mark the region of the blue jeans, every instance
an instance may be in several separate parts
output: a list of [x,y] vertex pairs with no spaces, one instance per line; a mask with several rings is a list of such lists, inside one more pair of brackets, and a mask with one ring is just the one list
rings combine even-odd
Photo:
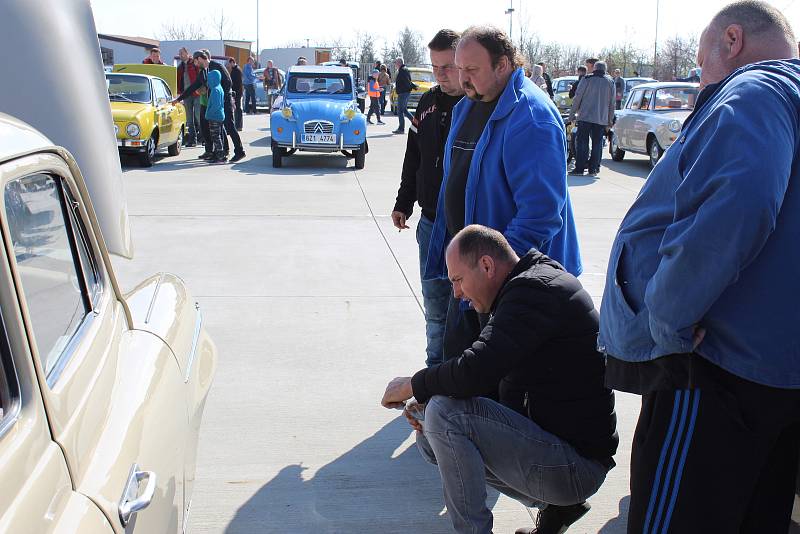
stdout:
[[[578,132],[576,142],[576,160],[575,171],[581,172],[586,169],[588,159],[588,172],[599,172],[601,163],[603,139],[606,127],[604,125],[592,123],[584,121],[578,121]],[[589,158],[589,141],[591,137],[591,155]]]
[[433,226],[433,221],[421,214],[416,231],[416,237],[419,248],[419,255],[420,273],[426,322],[426,366],[431,366],[443,362],[443,341],[449,300],[452,289],[451,283],[445,279],[424,280],[424,269],[427,261],[429,245]]
[[200,101],[199,97],[189,96],[182,101],[186,112],[186,138],[183,142],[193,144],[197,141],[200,126]]
[[413,120],[413,115],[409,112],[407,108],[408,102],[410,96],[410,92],[408,93],[398,93],[397,98],[397,113],[399,121],[398,130],[405,130],[405,117],[409,117],[409,120]]
[[423,425],[424,433],[417,433],[417,445],[424,458],[439,467],[443,485],[445,502],[455,531],[459,533],[491,533],[493,517],[486,505],[486,484],[530,507],[544,508],[547,504],[568,505],[580,503],[595,493],[605,479],[608,469],[598,461],[582,457],[566,442],[544,430],[528,418],[490,399],[482,398],[455,399],[437,395],[430,399],[425,408]]
[[245,113],[256,113],[256,97],[255,90],[256,86],[253,84],[244,84],[244,109]]

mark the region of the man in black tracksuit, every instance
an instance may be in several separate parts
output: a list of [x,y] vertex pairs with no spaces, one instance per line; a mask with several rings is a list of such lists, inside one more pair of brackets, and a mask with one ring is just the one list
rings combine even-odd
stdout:
[[[416,237],[419,248],[420,274],[423,278],[432,228],[435,219],[439,192],[443,176],[443,153],[450,127],[452,109],[463,96],[463,90],[459,83],[458,72],[454,65],[455,47],[460,34],[452,30],[442,29],[429,44],[432,65],[438,84],[422,96],[412,119],[401,176],[401,182],[396,201],[391,217],[395,226],[400,230],[408,228],[406,222],[412,215],[414,203],[418,202],[422,210],[416,230]],[[426,321],[426,364],[430,366],[442,362],[442,346],[451,284],[445,279],[426,280],[422,279],[422,290]]]
[[399,121],[398,129],[392,132],[394,133],[401,134],[405,132],[405,118],[413,119],[413,117],[408,111],[407,106],[411,91],[417,87],[413,82],[411,78],[410,72],[404,63],[403,58],[396,58],[395,63],[397,70],[395,84],[395,88],[397,95],[397,102],[396,111]]
[[[215,70],[220,72],[222,88],[224,92],[224,112],[225,116],[224,123],[226,134],[230,137],[234,144],[234,155],[229,162],[236,162],[242,159],[245,155],[240,138],[234,123],[234,109],[231,94],[232,83],[231,78],[226,68],[215,61],[211,61],[204,51],[197,51],[193,53],[193,58],[197,67],[208,70]],[[194,83],[185,89],[172,103],[176,103],[181,101],[203,86],[207,86],[207,76],[198,76]],[[206,159],[212,157],[213,153],[208,150],[208,145],[206,145],[206,152],[200,157]],[[227,137],[225,137],[225,151],[228,152],[228,144]]]
[[[476,341],[459,356],[418,372],[412,377],[395,378],[387,387],[381,404],[390,408],[403,407],[403,402],[413,396],[417,402],[405,406],[406,417],[417,432],[417,444],[424,458],[439,466],[448,512],[457,533],[484,533],[492,531],[492,515],[486,504],[486,484],[528,506],[540,507],[537,528],[520,528],[516,533],[559,534],[590,509],[585,500],[597,491],[611,468],[618,443],[613,392],[604,386],[605,358],[595,349],[599,319],[591,298],[577,279],[556,262],[534,248],[520,259],[500,232],[480,225],[470,225],[456,234],[446,251],[447,271],[456,297],[470,301],[475,310],[490,317]],[[485,397],[497,390],[499,403]]]

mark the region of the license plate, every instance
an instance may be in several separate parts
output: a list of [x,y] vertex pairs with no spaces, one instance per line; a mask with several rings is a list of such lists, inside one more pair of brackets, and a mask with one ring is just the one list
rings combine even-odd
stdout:
[[336,144],[336,134],[303,134],[302,139],[302,143],[317,144]]

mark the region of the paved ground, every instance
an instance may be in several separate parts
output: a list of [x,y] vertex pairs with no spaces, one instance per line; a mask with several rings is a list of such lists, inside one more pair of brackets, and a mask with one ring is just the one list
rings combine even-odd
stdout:
[[[185,149],[179,157],[161,159],[151,170],[125,165],[125,178],[136,249],[135,261],[115,260],[122,285],[128,289],[153,271],[167,270],[183,276],[204,311],[205,323],[219,347],[218,373],[205,411],[190,528],[192,533],[450,533],[436,469],[423,462],[412,442],[412,433],[398,412],[385,410],[378,404],[388,379],[412,373],[424,364],[424,337],[414,230],[397,233],[389,218],[397,188],[406,137],[391,135],[397,120],[388,116],[387,126],[371,127],[366,169],[357,172],[343,156],[300,155],[286,160],[284,169],[272,170],[267,117],[246,117],[244,136],[248,157],[238,164],[212,167],[198,161],[199,149]],[[608,252],[617,227],[649,170],[643,156],[618,164],[605,159],[600,177],[569,180],[585,266],[582,280],[599,306]],[[628,499],[627,477],[631,438],[639,404],[637,396],[617,396],[620,444],[616,467],[599,493],[592,498],[593,509],[570,532],[613,534],[624,532]],[[495,532],[508,533],[531,522],[521,505],[497,493],[489,495],[495,516]]]

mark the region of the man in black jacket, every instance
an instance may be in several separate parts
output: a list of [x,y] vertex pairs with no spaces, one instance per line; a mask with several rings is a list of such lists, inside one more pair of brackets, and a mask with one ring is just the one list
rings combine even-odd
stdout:
[[228,59],[227,66],[231,77],[232,87],[232,95],[234,99],[235,113],[235,119],[234,121],[237,131],[242,131],[243,127],[242,100],[244,90],[243,81],[243,73],[233,57]]
[[395,65],[397,69],[395,88],[397,95],[397,105],[396,110],[399,121],[398,129],[392,132],[401,134],[405,132],[405,116],[413,121],[413,117],[408,111],[407,106],[411,91],[417,87],[412,81],[410,73],[404,62],[403,58],[399,57],[395,59]]
[[[210,60],[209,56],[204,51],[197,51],[193,53],[193,58],[196,66],[201,69],[218,71],[221,75],[221,84],[224,94],[224,115],[225,113],[224,125],[227,135],[230,136],[234,144],[234,156],[229,160],[234,163],[242,159],[245,155],[240,138],[234,124],[234,113],[231,95],[232,82],[229,74],[225,67],[215,61]],[[185,89],[180,96],[173,100],[173,104],[181,101],[203,86],[207,86],[207,76],[198,76],[194,83]],[[199,157],[208,159],[214,155],[208,151],[208,144],[206,152]],[[228,151],[227,137],[225,139],[225,150]]]
[[[618,445],[613,392],[604,387],[605,359],[595,349],[599,318],[591,299],[578,280],[555,261],[534,249],[520,259],[500,232],[472,224],[458,233],[447,248],[446,261],[455,297],[469,300],[479,313],[491,314],[478,339],[460,357],[389,382],[381,403],[387,408],[400,408],[412,396],[417,400],[405,406],[405,415],[417,431],[417,444],[425,459],[439,465],[447,508],[456,532],[491,532],[493,515],[486,506],[486,483],[528,506],[540,508],[536,528],[521,528],[516,533],[559,534],[590,509],[585,500],[596,492],[615,463],[612,458]],[[500,402],[483,397],[496,393]]]
[[421,213],[416,230],[416,237],[419,248],[420,272],[426,323],[426,365],[430,366],[443,361],[442,345],[451,285],[446,279],[424,280],[424,272],[443,174],[443,153],[450,126],[451,112],[463,95],[455,62],[455,49],[460,33],[444,28],[428,43],[434,75],[438,84],[424,94],[421,98],[411,122],[401,176],[401,182],[394,208],[391,216],[395,227],[401,230],[409,228],[406,223],[412,214],[414,203],[419,202]]
[[540,62],[536,64],[542,67],[542,75],[545,81],[548,94],[552,100],[554,97],[554,93],[551,76],[547,73],[546,69],[546,65],[544,62]]

